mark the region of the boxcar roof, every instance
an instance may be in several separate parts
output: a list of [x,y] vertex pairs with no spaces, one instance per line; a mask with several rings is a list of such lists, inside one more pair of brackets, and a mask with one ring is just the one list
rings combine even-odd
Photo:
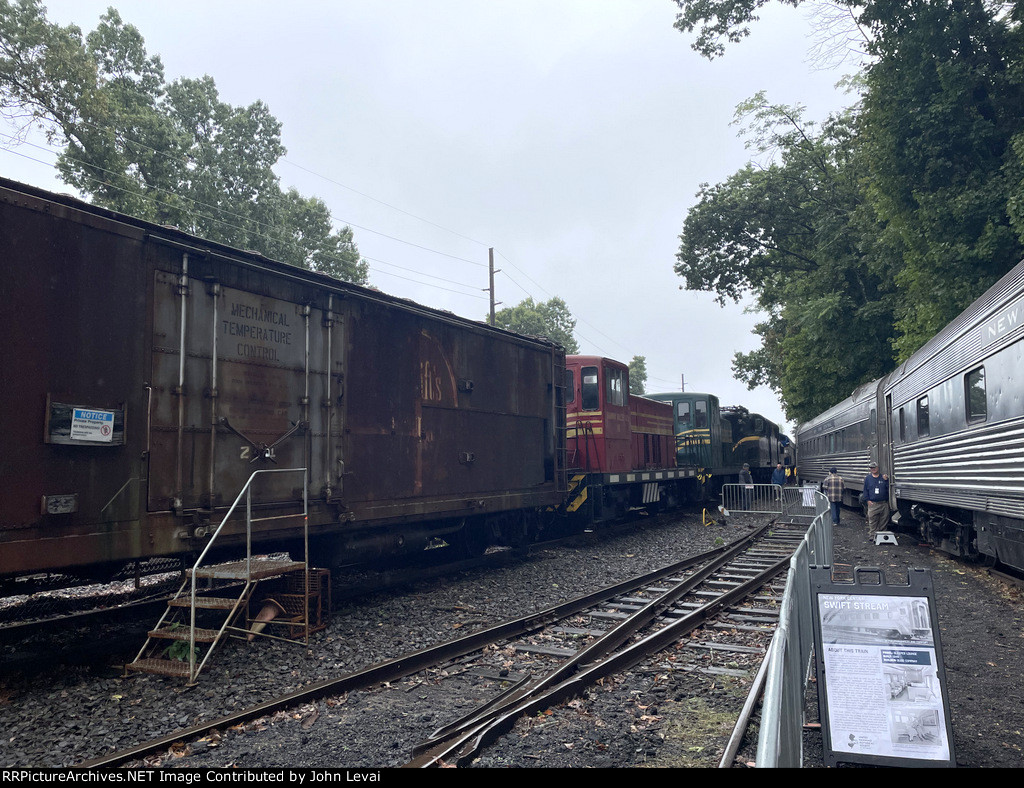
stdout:
[[483,322],[462,317],[450,312],[423,305],[411,300],[390,295],[373,288],[354,284],[266,257],[258,251],[243,250],[187,233],[175,227],[161,225],[91,204],[73,196],[55,193],[0,177],[0,200],[16,203],[18,194],[63,206],[87,215],[98,217],[139,230],[154,241],[177,246],[183,250],[220,257],[239,264],[277,272],[283,276],[296,278],[327,290],[349,293],[366,299],[388,303],[395,307],[428,314],[439,320],[489,332],[494,332],[522,341],[553,347],[562,347],[548,337],[528,336],[490,326]]

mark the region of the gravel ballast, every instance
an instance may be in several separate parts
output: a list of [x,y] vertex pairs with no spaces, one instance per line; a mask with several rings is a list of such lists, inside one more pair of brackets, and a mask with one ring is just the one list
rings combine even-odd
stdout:
[[[218,651],[196,687],[186,688],[181,681],[146,674],[122,679],[119,666],[135,654],[113,654],[108,665],[90,668],[66,666],[55,673],[37,676],[10,676],[0,679],[0,723],[6,733],[0,741],[0,762],[5,766],[68,766],[219,717],[323,679],[332,678],[481,629],[498,620],[518,617],[704,551],[748,532],[739,524],[703,526],[693,514],[645,519],[625,528],[578,539],[573,544],[541,548],[525,560],[499,569],[464,572],[336,606],[328,629],[312,636],[310,648],[261,639],[251,646],[231,640]],[[373,749],[356,748],[369,766],[390,766],[403,762],[409,753],[392,743],[379,758]]]
[[[263,640],[251,645],[230,641],[193,689],[179,681],[153,676],[122,677],[116,666],[134,654],[115,654],[108,665],[89,668],[66,666],[52,674],[0,678],[0,762],[4,766],[67,766],[233,712],[316,681],[334,677],[540,609],[673,562],[746,534],[758,521],[732,517],[728,525],[705,525],[693,514],[648,518],[616,532],[540,549],[529,558],[495,570],[463,572],[338,605],[327,629],[313,636],[310,648]],[[862,518],[847,512],[836,536],[836,564],[878,566],[897,574],[912,565],[932,569],[942,631],[958,764],[976,767],[1020,766],[1024,709],[1019,683],[1024,657],[1020,594],[980,569],[950,560],[901,534],[899,546],[876,547],[868,541]],[[538,717],[525,719],[473,763],[480,767],[539,767],[714,766],[733,725],[724,710],[744,697],[750,682],[688,674],[667,679],[660,671],[637,671],[627,679],[607,683]],[[469,710],[469,698],[489,699],[495,684],[471,675],[417,675],[387,687],[327,699],[177,747],[150,762],[183,768],[293,766],[383,768],[405,764],[414,746],[439,726]],[[820,733],[810,727],[805,736],[805,766],[822,765]],[[753,743],[746,742],[738,763],[753,761]]]

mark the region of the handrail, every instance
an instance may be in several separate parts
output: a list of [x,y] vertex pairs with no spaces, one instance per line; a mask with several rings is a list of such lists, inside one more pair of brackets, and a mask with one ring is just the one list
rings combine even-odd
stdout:
[[[192,568],[191,579],[190,631],[189,644],[189,663],[190,683],[195,681],[198,672],[202,670],[212,651],[208,649],[204,658],[197,668],[195,662],[195,648],[197,577],[198,570],[214,542],[236,509],[244,494],[246,498],[246,585],[251,584],[252,538],[251,528],[252,518],[251,490],[254,479],[260,474],[279,473],[303,473],[303,505],[304,539],[306,639],[308,643],[309,626],[308,617],[309,574],[308,557],[308,468],[304,468],[262,469],[253,472],[236,497],[229,509],[203,549]],[[222,627],[218,636],[222,634],[233,616],[229,616]]]

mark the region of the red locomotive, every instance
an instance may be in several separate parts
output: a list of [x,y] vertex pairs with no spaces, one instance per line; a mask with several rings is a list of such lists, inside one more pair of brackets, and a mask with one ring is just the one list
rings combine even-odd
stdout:
[[695,497],[699,491],[695,467],[678,467],[676,461],[672,405],[629,394],[629,369],[624,363],[597,356],[566,356],[566,439],[567,463],[573,487],[566,503],[570,512],[583,510],[595,520],[621,515],[630,508],[677,504]]

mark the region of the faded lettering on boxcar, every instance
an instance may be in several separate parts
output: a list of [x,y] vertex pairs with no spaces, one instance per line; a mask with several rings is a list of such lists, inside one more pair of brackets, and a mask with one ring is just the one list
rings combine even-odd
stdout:
[[220,321],[222,334],[228,340],[225,344],[228,351],[233,350],[237,357],[249,360],[277,362],[284,361],[279,347],[292,345],[294,336],[288,313],[260,305],[249,304],[236,300],[231,302],[228,315]]
[[420,397],[424,403],[432,405],[457,406],[455,375],[445,348],[440,340],[423,330],[420,335],[419,361]]

